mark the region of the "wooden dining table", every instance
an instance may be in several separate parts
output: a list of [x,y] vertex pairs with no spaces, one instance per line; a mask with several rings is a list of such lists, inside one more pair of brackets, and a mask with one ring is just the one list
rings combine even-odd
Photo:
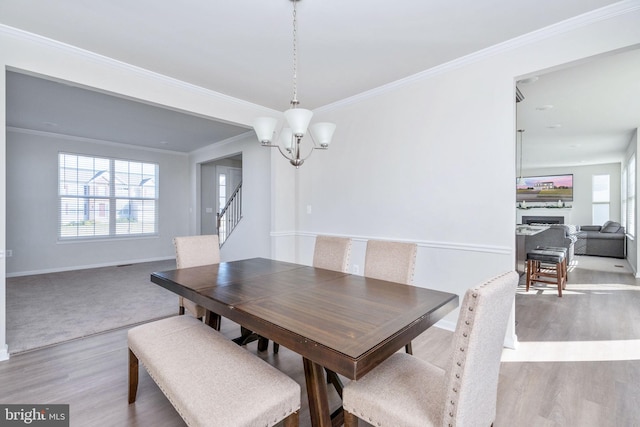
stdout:
[[254,258],[211,265],[151,273],[151,281],[301,355],[303,362],[312,426],[342,425],[342,412],[340,407],[332,413],[328,400],[326,372],[339,374],[351,380],[357,380],[430,327],[458,306],[458,295],[450,293],[286,262],[260,258]]

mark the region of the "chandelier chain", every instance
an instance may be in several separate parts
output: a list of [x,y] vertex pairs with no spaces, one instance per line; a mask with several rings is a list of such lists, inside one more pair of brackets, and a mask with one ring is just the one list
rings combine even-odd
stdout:
[[292,106],[295,107],[299,103],[297,99],[297,12],[296,5],[298,0],[293,0],[293,97],[291,101]]
[[[275,131],[279,120],[272,117],[258,117],[254,122],[253,126],[259,141],[263,147],[277,148],[281,155],[297,168],[301,166],[305,161],[316,149],[325,150],[329,147],[336,125],[328,122],[317,123],[310,127],[309,124],[313,115],[313,111],[298,107],[297,90],[298,54],[297,2],[301,0],[289,0],[293,3],[292,20],[293,50],[292,54],[293,90],[290,108],[284,111],[285,122],[282,126],[278,135]],[[302,142],[309,142],[302,151]],[[308,134],[310,138],[304,138]]]

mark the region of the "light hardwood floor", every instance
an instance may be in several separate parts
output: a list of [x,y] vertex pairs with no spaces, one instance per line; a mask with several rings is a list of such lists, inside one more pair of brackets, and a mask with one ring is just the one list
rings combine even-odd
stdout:
[[[563,297],[559,299],[552,288],[532,290],[527,295],[521,288],[516,298],[516,329],[522,350],[518,350],[519,362],[502,362],[495,427],[528,426],[640,426],[640,283],[629,274],[605,273],[577,269],[569,273],[569,283]],[[145,371],[141,370],[137,402],[131,406],[127,404],[127,356],[126,333],[124,329],[12,356],[11,360],[0,363],[0,403],[70,403],[71,426],[184,426],[183,422]],[[261,357],[288,374],[302,385],[301,426],[309,426],[302,362],[298,355],[281,346],[279,355],[274,355],[270,346],[268,352],[258,353]],[[444,366],[452,333],[433,327],[413,342],[414,354]],[[629,346],[623,360],[616,360],[604,350],[592,356],[562,346],[578,341],[598,343],[585,348],[606,349],[613,339]],[[222,333],[234,338],[239,332],[238,326],[223,318]],[[548,343],[557,346],[543,354],[556,361],[531,362]],[[331,392],[331,403],[338,406],[337,393]],[[225,390],[212,390],[212,399]],[[256,346],[253,342],[247,349],[256,353]]]

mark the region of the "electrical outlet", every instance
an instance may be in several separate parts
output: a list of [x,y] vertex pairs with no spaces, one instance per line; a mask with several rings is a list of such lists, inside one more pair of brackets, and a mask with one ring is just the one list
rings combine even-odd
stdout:
[[10,257],[14,256],[13,255],[12,250],[6,250],[6,254],[5,252],[7,258]]
[[359,266],[360,265],[353,265],[353,272],[354,274],[358,274],[360,273]]

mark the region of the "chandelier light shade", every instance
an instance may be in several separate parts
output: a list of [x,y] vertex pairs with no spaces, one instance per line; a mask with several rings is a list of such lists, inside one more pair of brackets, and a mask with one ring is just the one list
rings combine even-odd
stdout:
[[334,132],[337,126],[334,123],[322,122],[313,125],[310,130],[313,139],[323,148],[327,148],[331,141]]
[[292,108],[284,112],[284,116],[292,131],[296,136],[303,136],[305,135],[310,122],[313,115],[313,112],[309,110],[297,108]]
[[277,119],[269,117],[259,117],[254,121],[253,126],[259,141],[263,144],[269,144],[272,142],[275,129],[277,125]]
[[[293,96],[290,102],[291,108],[283,112],[286,124],[279,132],[279,137],[275,134],[278,120],[270,117],[259,117],[253,122],[253,127],[258,139],[263,146],[275,148],[297,168],[312,154],[314,149],[327,149],[337,126],[332,123],[317,123],[308,128],[314,113],[310,110],[298,108],[299,102],[297,98],[297,13],[296,4],[301,0],[290,0],[293,4]],[[309,147],[302,153],[302,145],[303,141],[310,141]]]
[[279,146],[280,146],[284,147],[287,152],[291,152],[293,141],[293,132],[291,128],[285,128],[280,131]]

